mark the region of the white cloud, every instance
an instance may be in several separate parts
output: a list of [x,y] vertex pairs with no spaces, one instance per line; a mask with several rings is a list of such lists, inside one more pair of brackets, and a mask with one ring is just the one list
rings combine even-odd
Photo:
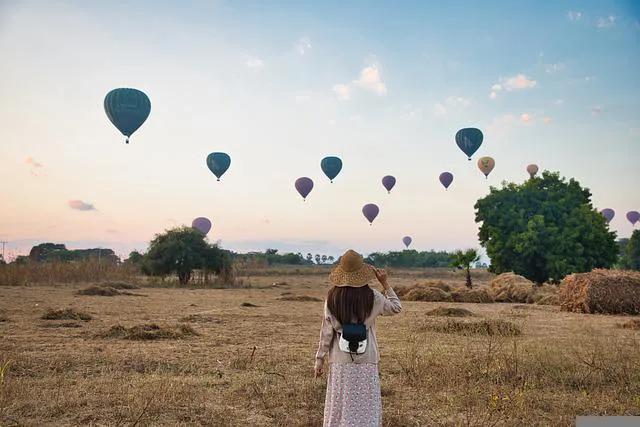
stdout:
[[295,47],[295,48],[299,55],[303,55],[310,50],[311,50],[312,46],[310,39],[307,37],[302,37],[296,42]]
[[382,79],[379,66],[374,63],[361,70],[359,78],[348,84],[337,84],[332,87],[333,91],[338,95],[338,99],[342,100],[346,100],[350,99],[353,87],[357,87],[363,90],[372,92],[379,96],[383,96],[387,94],[387,88]]
[[448,114],[449,111],[458,111],[468,107],[471,105],[471,99],[458,96],[448,96],[443,102],[439,102],[435,104],[433,108],[433,112],[436,117],[442,117]]
[[522,113],[520,116],[520,120],[524,123],[530,123],[533,121],[533,117],[531,114],[527,113]]
[[245,63],[248,68],[252,70],[258,71],[262,69],[264,67],[264,63],[261,59],[254,57],[250,58],[248,58]]
[[492,85],[490,95],[489,93],[489,98],[493,99],[497,98],[498,92],[504,90],[509,92],[519,90],[529,89],[533,88],[537,85],[537,81],[532,79],[527,76],[523,74],[517,74],[516,76],[505,78],[500,79],[500,82]]
[[599,28],[604,29],[612,27],[615,23],[616,19],[616,17],[611,15],[610,16],[603,18],[602,17],[598,19],[596,24],[597,28]]
[[375,64],[373,64],[361,70],[359,79],[355,80],[353,84],[361,88],[372,92],[378,95],[386,95],[387,91],[386,85],[382,80],[379,67]]
[[545,72],[550,74],[564,70],[566,68],[564,63],[560,62],[552,64],[546,64],[545,67]]
[[84,202],[80,200],[71,200],[69,201],[68,202],[68,206],[73,209],[83,211],[88,211],[95,210],[95,208],[92,204]]
[[26,157],[25,163],[35,168],[42,168],[43,166],[44,165],[38,162],[32,157],[28,157],[27,159]]
[[349,85],[341,84],[335,84],[332,89],[336,93],[339,100],[345,101],[350,99],[351,95],[351,88]]
[[582,18],[582,12],[578,11],[569,11],[567,15],[569,20],[573,22],[578,21]]

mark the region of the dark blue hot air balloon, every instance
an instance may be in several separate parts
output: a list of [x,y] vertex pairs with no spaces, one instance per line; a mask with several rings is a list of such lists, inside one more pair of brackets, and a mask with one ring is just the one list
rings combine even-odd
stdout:
[[227,171],[230,165],[231,161],[230,157],[228,154],[220,152],[213,152],[208,155],[206,161],[208,167],[211,171],[217,178],[218,181],[220,181],[220,177]]
[[139,90],[130,88],[118,88],[110,91],[106,96],[104,100],[104,107],[107,117],[122,134],[126,136],[126,143],[129,143],[129,138],[146,120],[150,113],[151,106],[150,101],[146,94]]
[[335,177],[339,174],[342,168],[342,162],[340,158],[332,156],[322,158],[321,165],[321,169],[330,180],[332,182]]
[[471,156],[478,150],[481,145],[483,141],[483,134],[479,129],[475,128],[463,128],[458,131],[455,136],[456,143],[461,150],[468,156],[468,160],[471,160]]
[[298,192],[303,198],[304,201],[306,198],[313,188],[314,184],[310,178],[306,177],[299,177],[295,182],[295,187]]

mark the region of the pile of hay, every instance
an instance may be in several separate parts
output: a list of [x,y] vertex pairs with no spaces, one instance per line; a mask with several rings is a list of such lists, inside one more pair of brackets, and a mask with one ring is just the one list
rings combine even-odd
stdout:
[[405,287],[398,287],[395,291],[398,297],[402,297],[406,296],[409,292],[415,289],[437,288],[449,294],[452,290],[451,286],[441,281],[428,281],[430,282],[418,283],[411,286]]
[[182,339],[199,335],[190,325],[182,325],[172,326],[152,323],[137,325],[128,328],[121,325],[115,325],[96,336],[102,338],[116,338],[128,340],[147,340],[170,339]]
[[640,314],[640,272],[598,269],[588,273],[578,273],[567,276],[561,283],[559,292],[560,304],[562,310],[566,311],[588,313],[621,314],[629,314],[633,315]]
[[494,300],[487,290],[482,288],[478,289],[469,289],[463,288],[458,290],[451,293],[452,298],[454,302],[471,303],[493,303]]
[[464,308],[448,307],[438,307],[425,313],[426,316],[454,317],[467,317],[474,316],[474,313]]
[[285,296],[277,298],[278,300],[285,301],[306,302],[322,302],[323,300],[319,298],[305,295],[293,295],[289,296]]
[[139,287],[135,285],[125,282],[106,282],[100,285],[103,287],[108,287],[120,290],[127,289],[125,290],[139,289]]
[[[78,295],[99,296],[117,296],[121,295],[134,296],[144,296],[140,294],[133,293],[118,289],[114,287],[105,285],[100,285],[98,286],[92,286],[78,291],[77,293]],[[119,288],[122,289],[132,289],[130,288]],[[130,284],[126,286],[131,286]],[[123,284],[118,285],[122,286]]]
[[638,330],[640,331],[640,319],[632,319],[617,325],[621,328],[627,329]]
[[50,309],[44,314],[41,317],[41,319],[46,320],[77,320],[88,321],[92,319],[92,316],[84,312],[76,310],[72,308],[68,308],[66,309],[57,309],[59,310]]
[[452,302],[453,300],[451,294],[439,288],[427,286],[428,287],[415,286],[403,293],[405,294],[401,297],[405,300],[410,301],[441,302]]
[[247,302],[244,302],[239,306],[244,307],[255,308],[260,307],[260,306]]
[[516,274],[512,272],[503,273],[495,277],[491,282],[490,287],[493,298],[496,302],[521,303],[530,303],[533,292],[534,284],[530,281],[522,276]]
[[448,319],[443,322],[430,322],[423,325],[421,329],[442,333],[446,333],[466,335],[512,336],[519,336],[522,332],[519,326],[511,322],[499,319],[486,319],[478,321],[466,321],[460,320]]

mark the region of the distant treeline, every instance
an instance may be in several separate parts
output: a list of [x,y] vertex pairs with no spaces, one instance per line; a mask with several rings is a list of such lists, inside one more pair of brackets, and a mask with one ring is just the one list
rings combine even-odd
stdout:
[[106,248],[99,248],[70,250],[63,244],[47,243],[43,243],[38,245],[33,246],[28,256],[18,256],[15,261],[16,263],[37,262],[41,263],[46,262],[60,261],[65,262],[82,261],[90,259],[95,259],[107,263],[118,263],[120,260],[113,250]]
[[447,267],[451,266],[451,254],[445,251],[428,251],[405,250],[401,251],[393,251],[384,253],[376,252],[369,255],[364,261],[378,267]]

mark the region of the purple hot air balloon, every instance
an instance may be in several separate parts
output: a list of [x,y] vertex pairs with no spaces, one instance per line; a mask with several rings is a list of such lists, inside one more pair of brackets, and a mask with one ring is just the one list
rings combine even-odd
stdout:
[[382,178],[382,183],[386,190],[390,193],[391,189],[395,186],[396,182],[396,178],[392,176],[388,175]]
[[451,184],[453,180],[453,174],[449,172],[444,172],[440,174],[439,179],[439,180],[443,186],[444,186],[446,190]]
[[634,224],[640,220],[640,212],[636,211],[629,211],[628,213],[627,211],[626,217],[628,220],[634,226],[636,225]]
[[371,226],[373,224],[372,223],[379,213],[379,208],[377,205],[373,204],[367,204],[362,208],[362,212],[365,217],[370,223]]
[[207,218],[203,217],[197,217],[199,218],[195,218],[192,222],[192,228],[193,228],[199,231],[203,234],[206,235],[210,230],[212,226],[212,225],[211,221]]
[[402,239],[403,242],[406,247],[408,248],[412,242],[412,238],[409,236],[404,236]]
[[298,178],[295,182],[295,187],[298,192],[303,198],[303,200],[306,200],[306,198],[313,188],[314,184],[312,180],[310,178],[306,177],[300,177],[302,178]]
[[611,222],[615,215],[615,211],[614,210],[609,208],[605,208],[600,212],[605,219],[607,223],[607,224]]

